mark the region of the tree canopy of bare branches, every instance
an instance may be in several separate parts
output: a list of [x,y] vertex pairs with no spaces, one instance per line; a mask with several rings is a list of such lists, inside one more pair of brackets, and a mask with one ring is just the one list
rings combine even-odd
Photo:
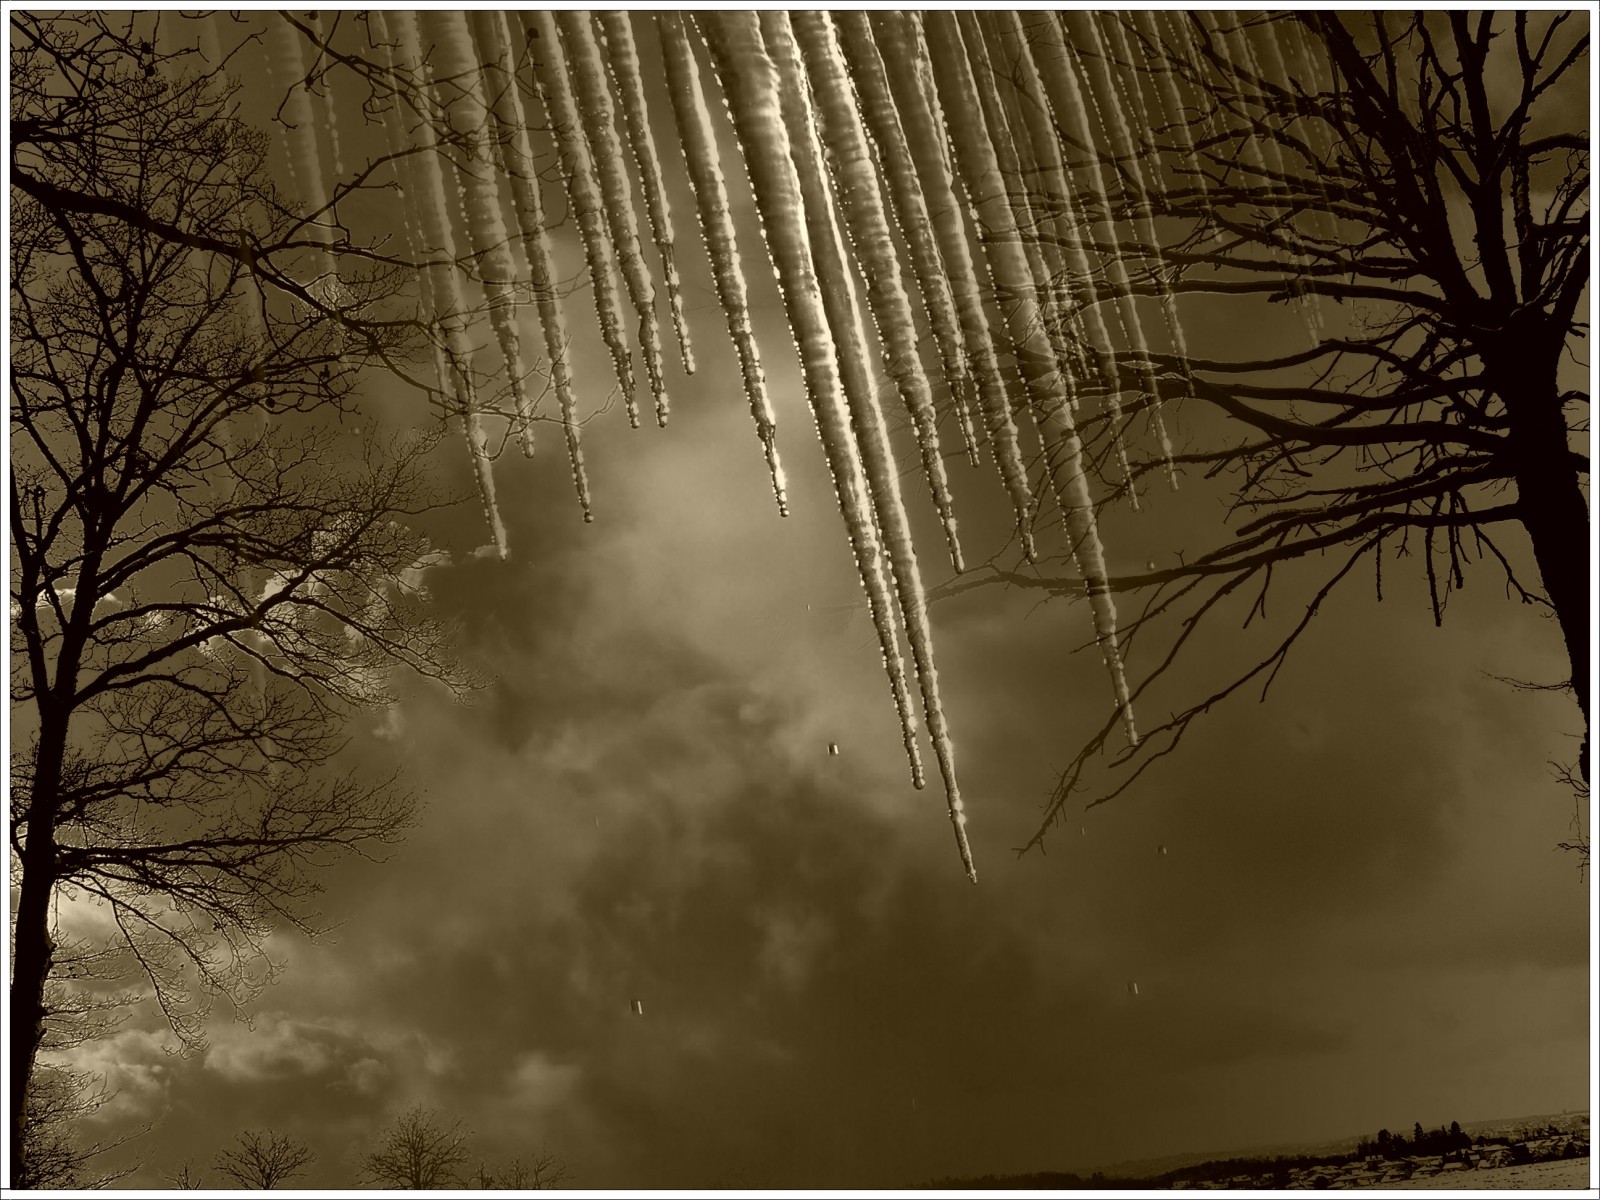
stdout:
[[413,272],[354,250],[333,281],[318,272],[327,249],[306,233],[307,213],[277,193],[264,167],[265,137],[236,118],[220,76],[167,70],[154,51],[99,13],[58,18],[12,13],[11,482],[13,755],[9,845],[18,873],[11,1003],[12,1180],[26,1178],[29,1078],[51,1027],[76,1021],[74,988],[61,989],[50,902],[63,894],[100,906],[111,929],[94,973],[142,975],[182,1045],[200,1046],[212,997],[247,1003],[273,970],[262,941],[279,922],[314,931],[318,869],[345,854],[376,854],[409,826],[415,802],[391,780],[356,779],[334,766],[345,716],[391,702],[397,669],[463,686],[446,652],[448,632],[427,611],[423,576],[433,552],[409,522],[442,502],[426,475],[427,437],[354,433],[341,425],[363,371],[403,363],[419,339],[401,292]]
[[377,1143],[363,1158],[363,1178],[380,1187],[411,1190],[426,1190],[453,1186],[461,1182],[463,1170],[472,1157],[467,1144],[471,1135],[458,1119],[446,1128],[433,1110],[417,1105],[398,1115],[382,1133]]
[[269,1129],[240,1131],[235,1140],[235,1144],[216,1155],[212,1168],[242,1187],[255,1190],[271,1190],[306,1171],[316,1160],[316,1154],[302,1142],[288,1134]]
[[[1174,749],[1194,720],[1243,686],[1267,686],[1331,592],[1364,562],[1382,599],[1384,574],[1413,569],[1424,575],[1436,622],[1469,574],[1487,567],[1516,601],[1553,616],[1565,643],[1581,723],[1588,726],[1588,397],[1581,368],[1589,277],[1588,139],[1582,123],[1589,34],[1573,13],[1217,13],[1068,14],[1058,34],[1042,16],[987,28],[999,86],[1022,108],[1037,100],[1032,61],[1058,55],[1074,59],[1088,118],[1076,129],[1055,112],[1069,187],[1064,195],[1021,180],[1034,205],[1033,238],[1063,247],[1072,288],[1135,342],[1100,346],[1087,319],[1082,334],[1142,396],[1082,421],[1086,447],[1115,490],[1123,439],[1130,443],[1123,491],[1143,491],[1172,469],[1231,490],[1228,529],[1211,545],[1185,545],[1175,561],[1108,578],[1109,591],[1143,596],[1143,611],[1123,629],[1127,644],[1168,636],[1132,693],[1136,704],[1231,602],[1258,621],[1285,578],[1316,581],[1289,605],[1288,627],[1267,657],[1112,752],[1112,766],[1130,769],[1093,804],[1124,792],[1149,765]],[[1249,301],[1293,312],[1302,343],[1230,358],[1184,338],[1182,316],[1209,302],[1247,319]],[[996,583],[1070,596],[1085,595],[1084,579],[990,563],[989,570],[944,586],[943,594]],[[1038,845],[1116,729],[1113,716],[1064,770],[1030,845]],[[1190,444],[1174,451],[1132,436],[1140,421],[1175,404],[1188,418]]]

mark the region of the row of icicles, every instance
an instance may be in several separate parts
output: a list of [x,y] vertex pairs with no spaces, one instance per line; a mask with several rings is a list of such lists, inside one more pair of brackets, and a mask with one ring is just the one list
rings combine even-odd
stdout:
[[[406,12],[370,10],[367,50],[404,106],[385,121],[424,302],[441,333],[434,367],[462,420],[495,550],[507,555],[483,403],[474,391],[466,278],[481,287],[524,453],[532,454],[535,407],[518,323],[531,298],[584,520],[593,519],[568,344],[534,144],[554,153],[586,261],[596,315],[631,424],[641,421],[628,319],[631,310],[656,421],[667,424],[666,342],[646,239],[659,262],[677,355],[686,374],[696,368],[676,264],[673,223],[640,60],[636,27],[652,25],[704,243],[779,513],[788,514],[787,492],[703,62],[708,61],[742,157],[892,690],[915,787],[925,783],[902,630],[963,864],[975,880],[949,730],[941,705],[925,595],[872,364],[880,360],[906,409],[954,569],[964,569],[940,432],[941,401],[973,466],[987,445],[1013,508],[1022,552],[1034,560],[1034,511],[1044,498],[1058,505],[1129,742],[1138,742],[1077,419],[1080,392],[1092,389],[1113,432],[1115,470],[1128,482],[1120,392],[1134,386],[1177,486],[1136,288],[1154,291],[1166,340],[1181,362],[1188,353],[1164,262],[1121,257],[1125,240],[1157,249],[1170,189],[1207,187],[1191,123],[1205,107],[1190,75],[1162,67],[1150,48],[1255,74],[1287,70],[1276,21],[1251,38],[1233,14],[981,12]],[[268,18],[272,83],[283,104],[293,188],[312,214],[329,206],[328,172],[345,179],[326,56],[284,17]],[[1284,170],[1276,141],[1244,135],[1237,169],[1268,179]],[[1044,454],[1046,496],[1035,496],[1018,427],[1032,427]],[[336,254],[321,254],[322,295],[338,290]],[[931,332],[937,375],[919,350],[919,318]],[[1094,151],[1069,170],[1063,139]],[[217,29],[204,22],[201,52],[216,53]],[[317,13],[297,17],[325,45]],[[1211,111],[1198,127],[1210,139],[1222,117]],[[525,95],[542,107],[543,123],[530,121]],[[1315,337],[1315,308],[1303,303],[1302,317]],[[1022,384],[1007,388],[1007,356]]]

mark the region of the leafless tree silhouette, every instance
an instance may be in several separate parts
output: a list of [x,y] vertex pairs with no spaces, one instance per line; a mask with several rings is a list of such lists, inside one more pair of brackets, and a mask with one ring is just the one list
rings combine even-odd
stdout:
[[101,1079],[88,1072],[51,1065],[36,1070],[29,1083],[29,1119],[25,1129],[25,1173],[19,1177],[17,1187],[30,1190],[95,1190],[107,1187],[137,1170],[137,1162],[113,1168],[98,1168],[93,1160],[124,1145],[147,1131],[142,1126],[106,1139],[85,1141],[79,1124],[113,1098]]
[[[1023,177],[1037,218],[1028,235],[1064,249],[1071,289],[1090,306],[1150,329],[1114,348],[1113,377],[1143,396],[1079,421],[1102,475],[1117,481],[1116,448],[1128,438],[1127,492],[1176,469],[1231,488],[1230,529],[1215,545],[1186,545],[1176,561],[1108,578],[1109,591],[1143,595],[1143,611],[1123,628],[1124,645],[1166,636],[1133,693],[1136,702],[1233,602],[1250,624],[1289,579],[1312,582],[1266,657],[1110,754],[1123,776],[1090,802],[1112,799],[1179,743],[1195,719],[1241,688],[1268,685],[1332,591],[1365,561],[1381,600],[1384,573],[1411,566],[1425,575],[1435,621],[1475,567],[1490,566],[1516,601],[1553,616],[1564,638],[1583,729],[1588,725],[1588,397],[1579,371],[1562,371],[1586,343],[1589,234],[1586,98],[1587,28],[1573,13],[1068,14],[1064,24],[1085,83],[1086,128],[1055,127],[1071,179],[1107,181],[1062,197]],[[1182,342],[1181,315],[1203,300],[1249,321],[1248,298],[1298,312],[1308,347],[1231,359]],[[985,27],[999,85],[1022,129],[1030,99],[1022,48],[1046,54],[1030,25],[993,20]],[[997,584],[1081,597],[1084,580],[994,564],[939,590],[941,595]],[[1113,716],[1063,770],[1030,846],[1039,845],[1115,732]],[[1129,430],[1180,401],[1192,443],[1167,456]],[[1148,123],[1115,116],[1144,110]],[[1105,394],[1088,385],[1079,403]]]
[[467,1143],[471,1135],[458,1120],[447,1128],[441,1125],[435,1111],[418,1105],[397,1116],[363,1160],[363,1179],[380,1187],[411,1190],[424,1190],[451,1187],[461,1182],[462,1171],[471,1156]]
[[539,1148],[526,1157],[514,1156],[499,1167],[482,1162],[470,1180],[472,1187],[485,1190],[555,1190],[570,1182],[572,1177],[564,1160],[553,1152]]
[[273,971],[263,940],[281,922],[314,932],[318,868],[344,854],[370,855],[403,833],[414,801],[390,781],[362,781],[332,768],[345,716],[390,702],[397,668],[463,687],[445,651],[448,631],[427,613],[421,580],[432,551],[407,522],[445,501],[428,482],[428,438],[357,433],[345,425],[356,380],[369,368],[402,369],[421,335],[402,298],[412,270],[352,245],[334,287],[314,275],[325,244],[305,235],[306,215],[276,193],[263,168],[266,140],[231,115],[229,93],[214,75],[182,75],[106,14],[48,18],[13,12],[11,294],[12,776],[10,839],[16,889],[11,1006],[12,1181],[27,1178],[30,1079],[49,1029],[81,1019],[86,1004],[52,935],[51,899],[71,896],[102,907],[107,935],[99,948],[71,955],[86,975],[142,974],[182,1044],[200,1046],[211,997],[246,1003]]
[[217,1155],[213,1162],[213,1168],[242,1187],[261,1190],[270,1190],[304,1172],[316,1159],[315,1153],[303,1143],[287,1134],[269,1130],[244,1130],[237,1135],[235,1145]]

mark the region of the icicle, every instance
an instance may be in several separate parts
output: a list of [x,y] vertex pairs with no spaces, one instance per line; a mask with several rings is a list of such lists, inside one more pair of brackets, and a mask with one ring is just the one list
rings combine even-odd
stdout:
[[977,441],[972,435],[967,399],[973,388],[960,321],[903,127],[889,87],[884,65],[872,37],[865,12],[835,12],[832,16],[856,89],[861,115],[870,131],[895,221],[907,243],[910,259],[938,349],[943,372],[961,421],[967,451],[972,462],[977,463]]
[[[1328,184],[1328,173],[1335,169],[1333,162],[1336,144],[1327,122],[1320,118],[1306,120],[1303,141],[1316,160],[1307,167],[1321,188],[1325,203],[1326,238],[1331,246],[1343,246],[1338,219],[1334,210],[1332,192]],[[1291,15],[1288,20],[1296,52],[1305,64],[1305,88],[1314,99],[1332,93],[1336,82],[1325,68],[1325,48],[1312,42],[1307,21],[1296,15]],[[1354,266],[1352,262],[1350,280],[1355,282]]]
[[592,156],[570,84],[565,57],[552,12],[520,11],[522,22],[539,43],[542,53],[535,76],[557,147],[570,208],[581,235],[593,289],[600,331],[611,355],[630,423],[636,428],[639,423],[634,378],[627,336],[621,317],[621,303],[616,281],[616,268]]
[[[1060,155],[1060,137],[1029,41],[1017,12],[994,13],[993,19],[1000,42],[1011,49],[1008,67],[1019,110],[1033,152],[1039,182],[1056,213],[1056,239],[1063,248],[1070,265],[1068,275],[1077,285],[1078,312],[1082,317],[1103,378],[1109,391],[1106,406],[1113,422],[1120,420],[1121,409],[1114,396],[1120,387],[1117,355],[1094,284],[1094,267],[1075,226],[1081,222],[1087,227],[1075,198],[1072,180]],[[1152,408],[1152,420],[1173,487],[1178,485],[1171,464],[1171,443],[1159,408]],[[1119,446],[1119,459],[1126,475],[1126,459]],[[1113,314],[1122,316],[1113,298]]]
[[[968,878],[977,880],[965,828],[966,818],[955,769],[954,750],[942,711],[930,625],[909,524],[900,493],[897,469],[871,377],[866,340],[842,232],[836,223],[797,44],[786,12],[769,10],[761,13],[760,22],[767,48],[777,68],[784,121],[792,132],[791,153],[800,184],[807,231],[827,320],[838,354],[839,372],[874,511],[887,550],[894,584],[920,687],[928,729],[946,790],[948,813]],[[837,58],[830,30],[823,26],[827,56]],[[833,105],[850,103],[848,91],[843,99],[827,97]],[[842,73],[830,85],[846,81]]]
[[[966,33],[962,40],[987,134],[987,153],[993,158],[1000,186],[1006,191],[1014,225],[1020,225],[1018,232],[1035,286],[1035,296],[1052,348],[1068,408],[1076,408],[1076,386],[1062,328],[1064,321],[1054,314],[1068,309],[1068,301],[1058,302],[1050,287],[1051,268],[1046,265],[1038,245],[1038,235],[1026,195],[1018,195],[1021,176],[1019,159],[999,103],[999,92],[975,15],[963,12],[958,18],[957,33]],[[1138,512],[1139,506],[1121,432],[1121,410],[1115,387],[1104,392],[1112,434],[1112,446],[1132,507]],[[1033,409],[1037,421],[1040,410]]]
[[471,16],[479,42],[486,91],[498,129],[505,171],[510,183],[520,239],[529,264],[530,280],[560,413],[572,476],[586,523],[593,520],[592,503],[576,413],[567,329],[558,291],[558,279],[523,108],[516,84],[509,26],[503,11],[475,10]]
[[[1116,93],[1116,84],[1106,44],[1100,36],[1100,27],[1090,13],[1072,12],[1059,15],[1069,35],[1082,28],[1094,45],[1094,52],[1087,56],[1092,84],[1089,96],[1091,106],[1098,114],[1101,127],[1109,136],[1111,153],[1123,163],[1126,178],[1132,182],[1136,195],[1132,210],[1133,223],[1145,243],[1154,265],[1148,274],[1158,298],[1169,337],[1179,361],[1187,364],[1188,351],[1174,296],[1169,288],[1162,239],[1154,224],[1140,151],[1134,142]],[[1154,408],[1159,411],[1161,400],[1158,394],[1151,397]]]
[[489,115],[480,83],[479,62],[465,13],[428,9],[420,14],[422,29],[433,41],[435,77],[449,80],[449,100],[443,100],[443,119],[464,145],[466,160],[459,172],[464,191],[468,236],[488,303],[489,319],[499,345],[518,418],[524,452],[530,456],[534,451],[532,402],[527,392],[518,331],[514,285],[517,273],[501,211],[501,198],[489,147]]
[[995,11],[989,15],[994,37],[1004,56],[1005,73],[1011,85],[1005,90],[1015,98],[1014,113],[1025,135],[1015,142],[1019,157],[1025,149],[1031,154],[1027,173],[1041,193],[1047,222],[1053,236],[1045,239],[1061,253],[1063,274],[1098,361],[1099,372],[1109,385],[1115,387],[1117,375],[1114,343],[1093,285],[1094,268],[1076,229],[1078,219],[1071,181],[1061,158],[1060,137],[1018,16],[1014,11]]
[[[1030,180],[1025,180],[1008,121],[999,98],[999,87],[976,14],[964,11],[957,15],[957,28],[975,85],[975,93],[989,142],[1023,250],[1029,261],[1035,299],[1046,322],[1046,331],[1060,350],[1058,314],[1056,310],[1056,297],[1051,287],[1052,270],[1045,260],[1034,212],[1034,199],[1029,193]],[[986,232],[980,223],[980,238]]]
[[[331,75],[322,69],[322,55],[313,65],[312,72],[318,75],[318,88],[314,95],[321,113],[321,130],[327,141],[330,163],[336,180],[344,180],[345,173],[338,130],[337,115],[331,91]],[[319,12],[313,11],[304,14],[305,22],[311,30],[318,47],[325,47],[327,43]]]
[[867,494],[859,452],[851,432],[848,410],[840,388],[839,365],[813,268],[799,186],[790,152],[789,132],[781,112],[775,68],[766,51],[756,13],[719,11],[697,12],[696,19],[707,40],[744,156],[756,205],[798,348],[809,400],[828,462],[889,678],[915,787],[924,785],[916,731],[895,624],[894,599],[884,575],[883,557]]
[[1106,583],[1107,574],[1079,440],[1059,367],[1034,305],[1027,258],[1017,240],[1012,214],[993,152],[977,114],[980,107],[954,14],[930,11],[925,22],[939,86],[947,95],[944,105],[958,165],[991,239],[991,260],[998,282],[1014,300],[1006,314],[1019,355],[1019,363],[1046,450],[1050,478],[1066,517],[1072,552],[1085,581],[1095,630],[1129,740],[1138,743],[1128,688],[1117,645],[1116,614]]
[[685,374],[694,374],[695,360],[684,310],[681,286],[674,253],[674,231],[659,158],[650,123],[631,18],[627,12],[609,11],[598,15],[606,40],[609,63],[624,118],[624,123],[645,192],[647,214],[655,244],[661,257],[674,327]]
[[[1242,93],[1248,85],[1242,76],[1260,77],[1260,70],[1249,40],[1240,26],[1238,13],[1225,10],[1219,13],[1197,12],[1195,18],[1236,77],[1229,83]],[[1281,150],[1274,139],[1262,138],[1253,122],[1248,121],[1233,132],[1247,168],[1262,185],[1277,187],[1284,168]],[[1313,346],[1320,340],[1317,325],[1319,315],[1303,303],[1295,306]],[[1303,274],[1307,260],[1296,250],[1290,250],[1288,255]],[[1299,286],[1291,280],[1291,292],[1299,294]]]
[[639,321],[639,334],[655,403],[658,425],[666,425],[670,407],[665,385],[663,356],[653,283],[640,246],[631,185],[616,130],[614,108],[607,86],[603,62],[587,10],[568,10],[555,16],[564,42],[578,109],[594,160],[604,202],[604,209],[618,261]]
[[[1066,333],[1072,304],[1061,290],[1065,285],[1060,257],[1047,254],[1041,234],[1042,221],[1036,217],[1034,200],[1028,191],[1033,178],[1025,173],[1000,97],[1000,91],[976,13],[962,12],[956,20],[974,82],[986,133],[1011,210],[1014,224],[1029,265],[1036,303],[1062,372],[1069,403],[1076,407],[1076,383]],[[1118,443],[1119,459],[1127,476],[1125,457]],[[980,236],[987,236],[980,222]]]
[[317,254],[317,277],[308,288],[314,297],[329,302],[337,301],[337,267],[329,247],[333,238],[327,220],[328,195],[316,138],[317,121],[312,109],[298,32],[281,14],[268,17],[269,70],[275,90],[285,95],[280,115],[288,127],[286,142],[291,181],[306,209],[310,235],[322,248]]
[[832,171],[855,257],[867,284],[869,305],[883,351],[884,362],[913,421],[928,483],[947,541],[953,569],[959,574],[965,570],[939,439],[931,391],[917,350],[918,335],[909,299],[902,284],[899,262],[863,127],[851,90],[849,73],[830,20],[822,13],[795,14],[793,27],[811,83],[817,125]]
[[[506,534],[498,507],[490,459],[470,375],[472,350],[465,333],[466,311],[455,266],[457,259],[453,233],[448,216],[448,200],[432,125],[426,119],[419,124],[419,152],[413,159],[418,186],[416,200],[422,239],[434,256],[428,268],[435,307],[435,318],[446,333],[446,352],[454,378],[457,407],[462,418],[475,475],[496,551],[502,560],[509,555]],[[416,73],[424,59],[414,13],[392,12],[402,62],[408,71]]]
[[[1267,77],[1287,90],[1291,86],[1289,71],[1278,34],[1278,21],[1270,16],[1265,22],[1266,36],[1264,40],[1268,62]],[[1307,324],[1307,332],[1313,344],[1317,344],[1326,328],[1319,293],[1303,289],[1297,300]],[[1324,213],[1331,211],[1331,197],[1325,176],[1319,171],[1312,170],[1308,173],[1322,200]],[[1284,176],[1284,186],[1288,186],[1288,161],[1275,139],[1271,143],[1276,155],[1276,165]],[[1305,253],[1296,253],[1297,266],[1308,275],[1311,259]],[[1297,236],[1296,223],[1292,220],[1286,224],[1290,234]],[[1258,78],[1264,74],[1257,65]],[[1330,230],[1330,235],[1336,238],[1336,231]],[[1267,96],[1263,90],[1263,103]]]
[[[1158,61],[1147,54],[1148,69],[1155,78],[1164,131],[1177,139],[1180,157],[1190,170],[1195,184],[1204,196],[1209,192],[1207,180],[1199,162],[1182,98],[1178,91],[1174,77],[1174,69],[1169,62]],[[1138,31],[1151,48],[1163,46],[1164,42],[1153,12],[1139,8],[1132,13]],[[1177,54],[1176,48],[1169,48],[1168,55]]]
[[1140,72],[1136,70],[1129,38],[1117,12],[1100,12],[1095,15],[1103,35],[1102,48],[1108,55],[1106,62],[1118,98],[1136,114],[1141,137],[1134,153],[1144,159],[1151,165],[1148,174],[1151,192],[1164,212],[1168,207],[1167,195],[1161,175],[1161,163],[1153,148],[1153,143],[1144,140],[1153,133],[1154,127],[1140,80]]
[[[1086,227],[1092,234],[1095,223],[1106,223],[1111,251],[1101,256],[1104,273],[1114,295],[1123,328],[1130,337],[1143,390],[1150,396],[1153,408],[1159,404],[1159,393],[1144,327],[1132,294],[1128,270],[1120,249],[1116,216],[1095,145],[1106,139],[1094,136],[1092,98],[1085,95],[1073,54],[1059,25],[1049,13],[1036,13],[1031,23],[1024,21],[1028,44],[1056,120],[1069,129],[1072,136],[1089,150],[1083,167],[1100,216],[1087,215]],[[1164,423],[1156,420],[1171,484],[1176,487]],[[1108,401],[1109,410],[1118,411],[1114,401]]]
[[763,449],[780,515],[788,516],[786,482],[775,442],[775,420],[752,326],[743,268],[710,113],[707,108],[690,39],[681,14],[661,12],[656,17],[667,80],[690,179],[695,192],[698,217],[718,295],[740,363],[744,389]]
[[1196,36],[1196,16],[1166,9],[1160,16],[1174,35],[1175,41],[1181,48],[1181,56],[1187,60],[1196,73],[1194,78],[1185,81],[1195,100],[1193,107],[1200,121],[1203,143],[1213,147],[1220,135],[1217,120],[1220,107],[1216,102],[1210,86],[1202,80],[1209,70],[1208,61],[1200,52]]
[[1034,557],[1031,521],[1033,498],[1002,378],[959,208],[949,162],[941,147],[941,129],[922,89],[916,43],[907,16],[897,13],[873,13],[870,17],[891,91],[900,115],[907,148],[912,159],[950,286],[997,467],[1011,499],[1023,550],[1030,562]]
[[[391,156],[399,192],[402,230],[409,260],[419,262],[429,254],[420,229],[419,188],[413,154],[404,146],[395,118],[379,120],[384,132],[388,152]],[[399,83],[395,76],[394,50],[383,11],[373,11],[368,32],[370,49],[382,51],[384,82],[393,92],[399,92]],[[419,266],[415,272],[420,294],[421,308],[426,320],[432,321],[439,307],[434,298],[428,270]],[[452,387],[443,348],[438,338],[430,336],[429,342],[433,357],[438,391],[444,393]]]

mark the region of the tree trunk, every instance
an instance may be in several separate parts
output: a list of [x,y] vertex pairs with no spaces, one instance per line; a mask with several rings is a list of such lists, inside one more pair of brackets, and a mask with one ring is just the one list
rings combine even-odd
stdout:
[[52,964],[54,946],[49,927],[49,903],[55,882],[54,803],[59,787],[65,744],[64,728],[52,734],[48,726],[42,731],[28,806],[27,837],[21,855],[21,877],[13,947],[12,978],[10,988],[10,1074],[11,1148],[9,1177],[13,1187],[21,1187],[26,1177],[24,1138],[28,1092],[44,1031],[45,987]]
[[1584,720],[1584,742],[1579,765],[1586,782],[1590,776],[1587,761],[1591,681],[1588,676],[1590,604],[1588,558],[1591,545],[1588,507],[1570,454],[1568,429],[1562,406],[1552,380],[1548,390],[1507,403],[1522,522],[1529,536],[1542,583],[1564,637],[1569,657],[1571,680]]

